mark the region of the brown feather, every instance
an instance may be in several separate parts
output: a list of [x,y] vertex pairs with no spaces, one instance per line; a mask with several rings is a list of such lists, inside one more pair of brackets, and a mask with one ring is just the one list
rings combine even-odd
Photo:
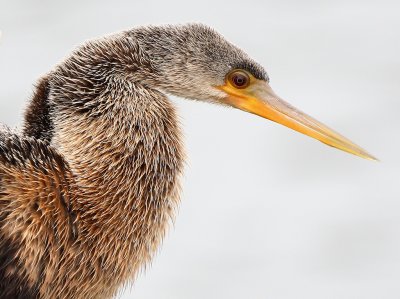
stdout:
[[142,27],[85,43],[39,82],[35,94],[26,112],[23,133],[19,134],[3,128],[0,133],[0,298],[108,298],[114,296],[119,288],[135,278],[140,268],[148,263],[158,247],[177,208],[179,200],[179,179],[182,173],[184,157],[180,131],[175,109],[164,93],[200,100],[217,101],[222,95],[213,86],[223,83],[226,73],[238,66],[248,69],[258,78],[267,78],[261,67],[211,29],[202,25],[193,24],[181,26]]

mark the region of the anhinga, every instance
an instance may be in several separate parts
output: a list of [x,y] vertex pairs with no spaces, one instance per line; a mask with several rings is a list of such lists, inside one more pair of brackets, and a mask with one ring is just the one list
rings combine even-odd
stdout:
[[20,133],[3,127],[0,131],[0,298],[111,298],[121,286],[134,279],[140,267],[148,262],[159,245],[179,202],[179,178],[183,167],[184,153],[175,109],[166,94],[235,107],[282,124],[334,147],[365,158],[374,159],[367,152],[322,124],[281,100],[269,87],[269,78],[262,67],[212,29],[199,24],[141,27],[87,42],[40,80],[25,114],[24,124]]

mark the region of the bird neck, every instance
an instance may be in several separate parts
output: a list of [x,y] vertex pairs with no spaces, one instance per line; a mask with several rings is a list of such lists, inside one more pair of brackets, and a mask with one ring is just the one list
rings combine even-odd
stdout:
[[[141,78],[150,72],[145,56],[140,55],[131,48],[132,53],[123,53],[127,48],[121,45],[130,41],[116,37],[81,49],[76,52],[47,77],[46,93],[48,100],[51,135],[49,139],[52,145],[63,155],[74,176],[77,194],[71,203],[76,216],[77,242],[87,246],[94,260],[99,260],[103,268],[118,280],[123,281],[137,272],[141,265],[148,262],[162,239],[179,201],[179,179],[183,166],[183,153],[176,113],[172,104],[164,94],[153,88],[149,88]],[[111,53],[110,48],[117,51]]]
[[171,185],[164,186],[167,182],[175,184],[177,175],[181,170],[183,160],[180,139],[180,134],[173,105],[164,94],[147,84],[154,76],[155,71],[147,54],[140,45],[140,38],[134,38],[127,32],[124,32],[89,42],[77,50],[50,74],[48,95],[50,100],[53,135],[51,141],[66,158],[84,195],[89,198],[83,200],[90,202],[90,210],[95,210],[98,215],[117,215],[122,212],[127,218],[125,211],[136,211],[138,204],[164,201]]
[[178,125],[174,108],[165,96],[157,92],[136,87],[134,91],[129,84],[119,90],[124,96],[110,98],[107,112],[100,116],[92,116],[82,113],[59,114],[54,120],[54,135],[51,143],[61,152],[73,172],[78,193],[72,207],[77,215],[77,242],[93,255],[93,260],[101,261],[103,272],[122,283],[136,274],[142,265],[148,263],[164,236],[169,223],[179,202],[179,178],[182,170],[183,156]]
[[[64,156],[74,174],[81,192],[80,203],[91,223],[96,219],[101,223],[105,223],[109,220],[115,220],[113,229],[121,230],[121,225],[131,229],[133,224],[138,227],[137,221],[149,213],[163,213],[176,204],[171,198],[174,194],[177,183],[177,177],[181,171],[183,158],[181,145],[180,134],[176,118],[175,109],[166,97],[157,91],[146,90],[146,97],[143,88],[126,84],[117,91],[120,95],[108,99],[107,110],[103,114],[94,116],[84,113],[78,113],[60,114],[54,121],[54,135],[52,143]],[[143,223],[144,227],[150,223]]]

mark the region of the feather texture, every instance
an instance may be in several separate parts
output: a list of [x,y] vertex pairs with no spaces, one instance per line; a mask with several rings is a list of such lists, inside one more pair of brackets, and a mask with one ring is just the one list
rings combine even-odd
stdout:
[[179,126],[175,109],[165,94],[168,93],[193,99],[217,101],[223,96],[214,86],[222,84],[227,72],[238,66],[248,69],[258,78],[267,79],[265,71],[243,52],[223,39],[218,33],[203,25],[193,24],[180,26],[142,27],[87,42],[40,80],[26,112],[23,131],[19,134],[2,127],[0,135],[0,298],[109,298],[116,294],[118,288],[134,279],[140,268],[148,263],[164,237],[168,224],[173,217],[179,201],[179,178],[182,172],[184,157]]

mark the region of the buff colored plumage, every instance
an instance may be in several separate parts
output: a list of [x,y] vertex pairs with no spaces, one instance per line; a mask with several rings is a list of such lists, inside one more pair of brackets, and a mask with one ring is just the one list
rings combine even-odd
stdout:
[[[25,121],[21,132],[14,132],[4,127],[0,128],[0,298],[109,298],[115,295],[118,289],[135,278],[139,269],[149,261],[159,245],[179,202],[179,178],[183,170],[184,155],[176,110],[165,94],[229,105],[279,122],[336,147],[361,155],[368,155],[359,148],[323,127],[311,127],[316,124],[304,118],[300,129],[278,113],[288,113],[289,106],[270,106],[270,100],[279,101],[272,93],[260,102],[256,97],[263,90],[268,93],[268,77],[263,68],[213,30],[203,25],[190,24],[179,26],[154,26],[137,28],[88,42],[80,47],[39,81],[25,115]],[[292,118],[301,115],[296,112]]]

